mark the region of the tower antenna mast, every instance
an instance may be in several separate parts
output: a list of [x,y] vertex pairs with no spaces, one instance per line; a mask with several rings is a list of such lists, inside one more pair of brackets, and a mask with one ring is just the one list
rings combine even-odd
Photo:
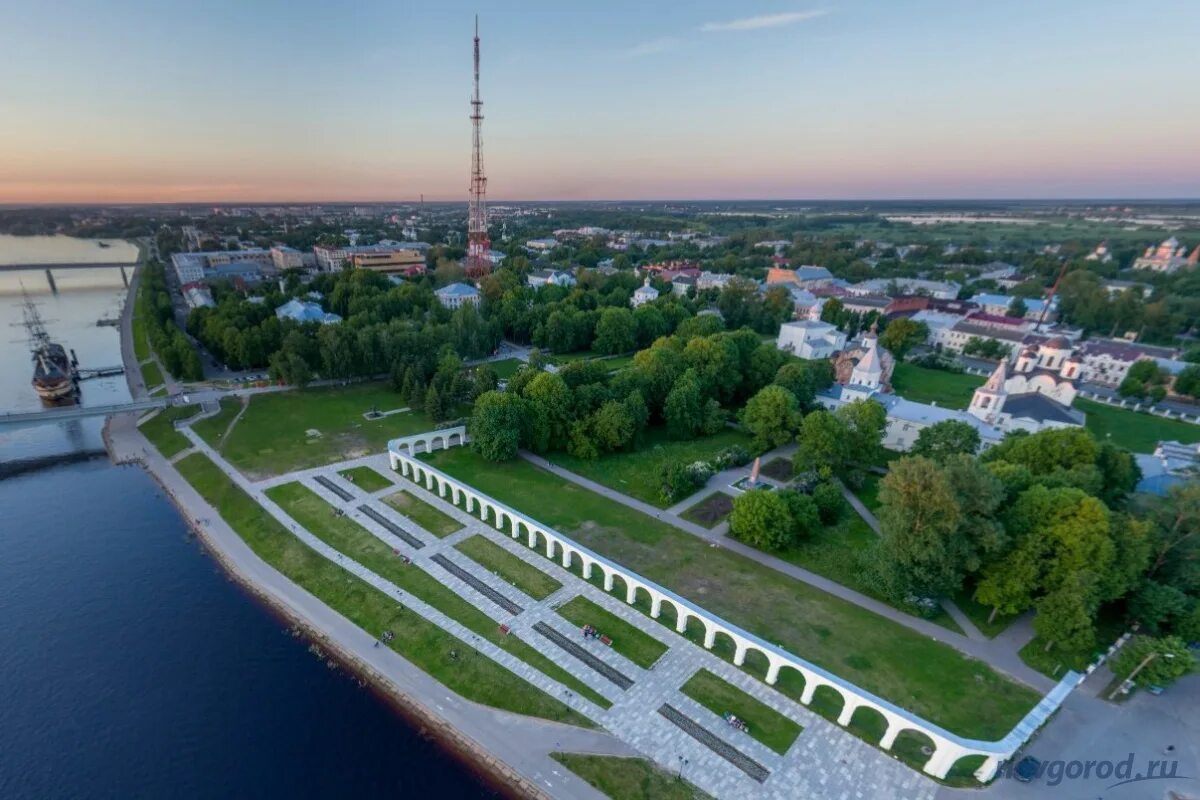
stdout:
[[490,272],[491,263],[489,258],[490,242],[488,231],[486,207],[486,179],[483,163],[481,125],[483,117],[480,90],[480,40],[478,30],[478,16],[475,20],[474,53],[474,90],[471,102],[472,112],[470,118],[472,122],[473,139],[471,184],[469,192],[468,237],[466,272],[469,277],[477,278]]

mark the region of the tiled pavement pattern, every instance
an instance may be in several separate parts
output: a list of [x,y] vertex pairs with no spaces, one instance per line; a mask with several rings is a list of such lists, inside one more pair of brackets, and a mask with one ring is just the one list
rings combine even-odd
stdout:
[[669,704],[662,704],[657,712],[701,743],[708,747],[755,780],[762,784],[771,774],[765,767],[711,734],[707,729]]
[[607,664],[590,653],[584,648],[574,642],[572,638],[560,633],[544,622],[539,622],[532,626],[534,630],[570,654],[595,670],[604,677],[624,690],[631,688],[634,684],[633,680],[623,673]]
[[[408,608],[463,639],[485,655],[589,717],[667,769],[676,770],[685,758],[688,779],[716,798],[732,798],[864,800],[868,798],[932,799],[937,784],[663,626],[503,533],[392,472],[384,453],[252,483],[232,470],[211,448],[187,431],[193,442],[309,546],[402,602]],[[561,668],[612,702],[612,708],[602,709],[324,544],[299,526],[261,492],[266,488],[297,479],[395,550],[411,557],[415,568],[421,568],[550,658]],[[681,693],[678,688],[703,667],[799,723],[805,728],[784,756],[776,753]],[[605,645],[581,638],[578,629],[554,612],[554,608],[580,594],[669,646],[669,650],[647,671]],[[534,600],[456,550],[454,544],[478,533],[557,579],[564,586],[539,602]],[[464,529],[440,540],[379,499],[400,487],[464,524]],[[557,646],[537,647],[548,629],[633,682],[626,691]],[[367,464],[398,484],[369,494],[337,475],[339,469]],[[705,742],[657,712],[665,704],[703,729]],[[390,521],[425,546],[417,548],[381,522]],[[743,770],[751,762],[768,774],[760,780]],[[732,750],[747,761],[736,766],[727,757]],[[481,583],[492,590],[487,597],[476,590]]]
[[524,612],[522,606],[506,597],[500,592],[492,588],[483,580],[474,577],[471,573],[455,564],[442,554],[431,556],[430,560],[465,582],[478,592],[486,597],[510,613],[516,615]]
[[[426,544],[410,532],[387,518],[366,503],[358,505],[358,510],[415,549],[422,549]],[[346,500],[353,499],[347,496]]]
[[314,480],[336,495],[342,500],[347,501],[353,499],[353,495],[349,492],[342,488],[331,478],[325,475],[316,475]]

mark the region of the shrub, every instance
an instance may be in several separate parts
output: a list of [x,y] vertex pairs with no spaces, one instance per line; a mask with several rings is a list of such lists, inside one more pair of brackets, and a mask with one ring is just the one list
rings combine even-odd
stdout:
[[831,481],[826,481],[816,485],[811,492],[822,522],[829,526],[836,523],[845,510],[846,502],[839,487]]

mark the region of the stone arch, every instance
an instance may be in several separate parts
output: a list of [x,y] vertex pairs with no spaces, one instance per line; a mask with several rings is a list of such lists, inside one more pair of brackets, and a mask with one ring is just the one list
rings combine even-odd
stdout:
[[925,733],[915,728],[907,727],[900,731],[889,749],[895,757],[917,770],[922,770],[933,756],[937,748],[937,744]]
[[441,449],[446,449],[445,438],[446,437],[439,435],[431,437],[429,444],[429,448],[431,452],[435,449],[438,449],[434,445],[440,442],[441,444]]
[[881,742],[886,733],[889,726],[888,720],[881,712],[869,705],[859,705],[853,712],[852,716],[846,727],[865,740],[874,744]]
[[[808,707],[813,711],[830,720],[836,722],[847,700],[842,693],[827,683],[821,683],[814,688]],[[809,689],[807,683],[805,689]]]
[[[978,771],[989,761],[989,757],[979,753],[961,756],[952,763],[946,777],[947,779],[956,778],[972,778],[979,780]],[[985,782],[993,776],[988,774],[981,782]],[[991,756],[993,765],[998,761]]]
[[741,667],[745,671],[761,680],[765,677],[769,670],[770,662],[770,656],[763,650],[755,646],[751,646],[746,649],[745,657]]
[[610,568],[606,573],[604,591],[624,597],[628,591],[629,584],[627,578],[621,573]]
[[706,637],[704,646],[723,660],[731,662],[737,649],[737,642],[729,632],[714,625],[706,629]]
[[463,439],[463,433],[456,431],[447,436],[447,448],[451,446],[460,446],[464,444]]
[[768,655],[770,663],[766,681],[782,693],[796,701],[803,703],[803,698],[807,685],[807,679],[804,673],[793,665],[777,657],[773,659]]
[[532,530],[528,522],[520,517],[514,516],[512,519],[513,523],[510,534],[514,539],[528,538]]

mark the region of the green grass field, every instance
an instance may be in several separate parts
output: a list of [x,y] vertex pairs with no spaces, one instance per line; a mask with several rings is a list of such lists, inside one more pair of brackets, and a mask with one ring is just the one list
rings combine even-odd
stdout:
[[881,476],[869,472],[864,478],[863,485],[858,490],[854,491],[855,496],[870,510],[874,513],[878,512],[879,506],[878,492]]
[[163,375],[156,362],[151,361],[140,366],[143,382],[147,389],[152,389],[165,383]]
[[191,447],[190,441],[182,434],[175,430],[173,425],[174,421],[191,417],[200,410],[196,405],[174,406],[163,409],[152,418],[140,424],[139,429],[165,457],[169,458]]
[[[437,467],[574,538],[582,544],[640,573],[736,624],[961,735],[990,739],[1003,737],[1037,701],[1038,694],[949,647],[743,557],[708,543],[631,509],[612,502],[520,460],[501,464],[491,464],[464,447],[422,456]],[[761,677],[765,660],[751,653],[746,668]],[[673,625],[674,613],[666,606],[659,622]],[[716,652],[733,651],[724,637],[718,637]],[[780,683],[803,683],[797,677]]]
[[967,587],[955,595],[953,599],[955,603],[971,620],[979,631],[989,638],[993,638],[1007,628],[1018,617],[1010,615],[997,614],[994,620],[989,621],[993,608],[983,605],[973,598],[974,587]]
[[219,452],[222,450],[222,437],[228,429],[230,424],[240,411],[242,407],[242,401],[235,397],[223,397],[220,401],[220,410],[216,415],[202,419],[192,425],[192,430],[206,442]]
[[402,514],[415,522],[430,533],[441,538],[460,530],[463,526],[454,519],[409,493],[405,491],[399,491],[384,497],[383,501],[394,508]]
[[1172,440],[1187,443],[1200,442],[1200,425],[1150,415],[1079,398],[1073,406],[1087,415],[1085,426],[1100,441],[1110,440],[1117,445],[1139,453],[1152,453],[1160,440]]
[[555,464],[618,491],[664,509],[672,504],[663,502],[659,496],[659,467],[666,458],[674,458],[689,463],[699,460],[708,460],[727,447],[739,445],[752,453],[752,437],[740,431],[728,428],[712,436],[693,440],[677,441],[669,438],[664,428],[648,428],[637,451],[608,454],[596,459],[583,459],[559,452],[548,454],[548,459]]
[[[392,630],[396,638],[385,644],[464,698],[505,710],[588,727],[591,722],[558,701],[492,661],[462,641],[412,612],[398,607],[394,600],[305,546],[223,474],[206,456],[197,452],[179,461],[178,470],[262,559],[368,633],[378,636],[383,630]],[[460,654],[452,659],[451,650]]]
[[1113,642],[1123,633],[1126,627],[1121,616],[1102,610],[1098,617],[1096,628],[1096,644],[1092,647],[1079,650],[1068,650],[1055,646],[1047,650],[1045,640],[1035,637],[1019,651],[1020,658],[1029,666],[1054,679],[1061,678],[1065,671],[1069,669],[1081,672]]
[[131,327],[133,339],[133,345],[135,358],[139,363],[151,357],[151,349],[148,338],[145,322],[141,315],[135,312],[131,323]]
[[601,756],[554,752],[552,757],[612,800],[706,800],[707,795],[677,776],[660,768],[654,763],[646,759],[609,756]]
[[455,547],[469,558],[533,598],[540,601],[561,587],[561,583],[544,572],[480,535],[474,535],[458,543]]
[[386,477],[370,467],[362,466],[339,471],[339,474],[367,493],[371,493],[394,486],[393,482]]
[[899,361],[895,366],[892,381],[894,392],[909,400],[925,403],[935,403],[940,406],[955,409],[964,409],[968,407],[976,388],[983,384],[987,378],[974,375],[927,368]]
[[487,364],[496,374],[499,379],[506,380],[516,373],[525,362],[515,358],[511,358],[490,362]]
[[689,521],[711,530],[726,519],[732,513],[733,500],[731,496],[718,491],[711,494],[707,497],[684,510],[679,516]]
[[[225,442],[222,454],[231,463],[250,477],[261,478],[383,451],[389,439],[433,429],[434,422],[424,414],[411,413],[394,414],[371,422],[362,416],[374,407],[382,411],[401,407],[404,401],[383,384],[357,384],[352,386],[259,394],[252,397],[248,408]],[[308,430],[318,431],[320,435],[309,437]]]
[[720,716],[730,713],[747,723],[749,727],[749,735],[776,752],[784,755],[802,731],[802,726],[707,670],[701,669],[681,687],[681,692]]
[[612,649],[644,668],[652,666],[668,649],[663,643],[584,597],[578,596],[556,609],[557,613],[580,628],[588,623],[597,628],[601,634],[612,638]]

